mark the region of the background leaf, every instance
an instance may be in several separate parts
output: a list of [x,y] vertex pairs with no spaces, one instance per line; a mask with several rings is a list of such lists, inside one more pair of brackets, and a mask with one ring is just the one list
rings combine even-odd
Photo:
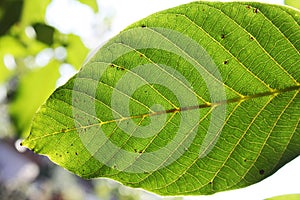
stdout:
[[296,8],[300,9],[300,1],[296,0],[285,0],[285,4]]
[[298,200],[300,198],[300,194],[286,194],[288,195],[283,195],[270,198],[266,199],[269,200],[287,200],[285,199],[294,200]]
[[19,132],[24,132],[24,135],[28,135],[30,126],[27,126],[30,124],[31,120],[35,113],[38,109],[39,105],[42,105],[45,101],[55,89],[56,81],[59,77],[58,67],[59,69],[59,63],[53,60],[48,66],[40,69],[36,69],[22,76],[23,77],[19,80],[19,86],[16,91],[13,98],[14,100],[10,106],[10,112],[11,116],[16,123],[16,127]]
[[95,11],[93,12],[98,12],[98,5],[96,0],[79,0],[80,2],[89,6]]
[[218,3],[196,2],[157,13],[134,24],[103,46],[75,77],[63,86],[57,89],[40,109],[35,118],[30,136],[23,143],[37,153],[48,155],[52,161],[85,178],[100,177],[108,177],[133,187],[140,187],[159,194],[173,195],[210,194],[220,191],[244,187],[257,182],[276,172],[283,165],[300,154],[299,120],[300,116],[299,51],[300,45],[299,12],[286,7],[256,3]]

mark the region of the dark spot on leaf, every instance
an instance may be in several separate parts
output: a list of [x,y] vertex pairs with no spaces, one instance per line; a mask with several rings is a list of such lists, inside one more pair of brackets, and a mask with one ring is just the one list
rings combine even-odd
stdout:
[[83,172],[85,172],[84,168],[82,171]]
[[252,7],[249,5],[247,5],[246,8],[249,9]]
[[112,167],[115,169],[118,167],[115,165]]
[[118,70],[124,71],[126,69],[124,67],[118,66],[115,68]]
[[114,64],[110,64],[110,67],[114,68],[116,66]]
[[262,168],[259,172],[260,175],[263,175],[265,172]]
[[221,38],[224,39],[225,39],[225,34],[221,34]]
[[61,132],[64,133],[66,132],[66,129],[61,129]]
[[66,153],[68,154],[70,152],[67,151]]
[[21,141],[20,146],[23,146],[23,143]]
[[77,151],[76,153],[75,151],[75,155],[78,155]]
[[143,150],[140,150],[139,153],[142,154],[143,152]]
[[258,13],[258,9],[256,8],[254,8],[253,11],[254,13]]
[[139,57],[143,57],[143,54],[139,54]]
[[137,152],[137,149],[134,149],[134,152]]
[[225,60],[223,63],[226,65],[227,63],[228,65],[228,60]]
[[247,159],[245,157],[244,162],[247,162]]
[[73,142],[72,144],[69,146],[73,146]]
[[62,157],[62,155],[59,155],[59,157]]
[[147,26],[143,24],[143,25],[140,26],[143,28],[145,28]]
[[205,11],[205,9],[202,9],[202,11]]
[[249,37],[251,38],[249,39],[254,40],[254,37],[252,36]]
[[212,181],[210,181],[209,184],[212,184]]

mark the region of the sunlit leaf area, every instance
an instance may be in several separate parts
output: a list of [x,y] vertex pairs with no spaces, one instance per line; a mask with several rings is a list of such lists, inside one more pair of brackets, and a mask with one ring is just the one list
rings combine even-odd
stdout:
[[[188,199],[192,200],[235,199],[298,199],[300,194],[299,157],[292,160],[299,151],[298,145],[287,145],[300,139],[292,137],[299,134],[299,114],[289,118],[289,126],[297,127],[292,130],[284,129],[287,147],[282,149],[273,148],[285,140],[266,141],[266,146],[270,146],[270,152],[281,152],[291,156],[287,159],[273,155],[263,163],[271,162],[269,166],[256,170],[256,166],[247,166],[247,161],[251,162],[251,158],[243,159],[245,166],[240,167],[246,170],[254,169],[253,175],[241,177],[227,159],[219,165],[224,165],[223,171],[216,170],[220,179],[227,183],[236,182],[231,187],[211,190],[208,171],[213,171],[214,159],[203,162],[204,167],[185,180],[190,185],[177,181],[173,185],[167,179],[177,173],[184,177],[189,173],[180,162],[178,166],[166,168],[166,176],[160,176],[160,172],[152,174],[151,178],[143,184],[134,184],[134,181],[142,179],[145,174],[130,177],[130,172],[114,173],[115,164],[110,167],[104,167],[91,158],[84,173],[75,158],[81,147],[75,137],[62,137],[58,135],[42,140],[44,132],[72,132],[72,126],[64,128],[54,123],[62,115],[53,108],[60,108],[65,118],[73,110],[64,103],[73,100],[66,94],[60,97],[60,91],[72,90],[74,78],[66,82],[78,72],[77,78],[83,77],[78,86],[86,91],[92,90],[88,77],[97,76],[97,68],[93,68],[93,63],[99,63],[108,58],[113,51],[109,49],[114,43],[119,44],[126,32],[107,42],[121,31],[150,26],[161,26],[172,22],[172,16],[166,24],[161,14],[155,15],[143,21],[142,18],[159,11],[192,2],[188,0],[163,1],[159,0],[107,0],[0,0],[0,7],[0,199],[84,200],[94,200],[159,200],[164,199],[173,200]],[[195,25],[209,20],[198,21],[194,19],[200,12],[193,13],[193,7],[184,7],[172,10],[167,15],[173,12],[191,13],[191,20],[186,23],[182,19],[181,26],[175,23],[168,28],[179,30],[197,41],[204,41],[201,45],[207,45],[208,52],[216,57],[217,65],[226,67],[224,73],[232,66],[243,65],[251,83],[247,86],[242,86],[243,81],[234,82],[234,77],[239,77],[238,70],[228,73],[225,78],[227,86],[224,90],[227,96],[226,100],[233,103],[227,105],[228,113],[224,118],[239,113],[244,113],[240,122],[225,123],[225,129],[230,130],[234,123],[241,129],[248,130],[249,124],[255,124],[253,130],[263,124],[272,123],[272,115],[282,116],[283,110],[292,113],[299,108],[299,86],[294,78],[299,75],[292,62],[285,62],[283,50],[291,53],[289,58],[299,60],[299,45],[298,36],[288,30],[299,30],[299,16],[295,16],[296,23],[289,28],[280,23],[274,24],[264,21],[269,30],[266,34],[271,33],[281,38],[290,37],[283,45],[273,41],[280,49],[274,51],[278,59],[282,59],[277,68],[270,64],[270,68],[277,72],[254,75],[250,73],[253,61],[273,63],[272,57],[258,51],[260,44],[252,46],[254,61],[236,53],[225,59],[218,57],[223,50],[213,51],[223,44],[233,52],[237,39],[226,45],[226,40],[230,38],[230,31],[214,36],[214,31],[219,27],[228,25],[225,14],[212,13],[217,18],[212,19],[214,30]],[[168,141],[168,130],[173,130],[176,125],[176,106],[179,100],[167,89],[165,100],[154,92],[165,90],[155,85],[151,88],[141,87],[130,102],[133,108],[138,108],[132,114],[136,123],[146,127],[150,120],[144,120],[144,108],[153,109],[152,104],[168,105],[172,102],[167,119],[171,122],[166,128],[166,139],[162,138],[158,145],[166,145]],[[160,54],[165,53],[153,50],[146,51],[131,52],[116,61],[105,73],[104,79],[97,83],[98,91],[110,84],[118,83],[118,75],[127,71],[126,62],[133,64],[147,64],[151,59],[155,63],[172,64],[172,59],[161,59]],[[241,4],[243,8],[252,9],[230,26],[236,33],[255,30],[255,23],[247,22],[247,17],[255,16],[259,11]],[[287,0],[269,1],[265,0],[260,2],[291,6],[274,17],[271,6],[264,11],[273,18],[287,16],[286,12],[296,13],[300,7],[298,0]],[[77,107],[86,110],[82,122],[97,119],[106,126],[107,134],[117,130],[109,117],[99,118],[89,114],[89,105],[85,103]],[[203,99],[196,99],[202,105],[207,104],[205,93],[196,75],[191,75],[186,68],[177,69],[191,79],[197,94],[203,94]],[[136,154],[140,154],[148,142],[145,137],[140,144],[130,140],[126,148]],[[262,135],[256,134],[252,137],[253,144],[245,144],[246,147],[257,149]],[[155,190],[155,181],[172,185],[168,190]],[[228,141],[243,140],[229,135],[221,136],[220,143]],[[259,98],[248,105],[238,107],[247,95],[253,99]],[[275,94],[282,97],[275,106],[267,106]],[[135,49],[135,35],[129,35],[128,47]],[[158,41],[160,45],[172,40],[171,34],[163,33],[167,36]],[[193,152],[193,145],[185,155],[184,163],[193,162],[188,152]],[[255,37],[247,36],[243,46],[251,46]],[[202,184],[203,181],[204,194],[218,193],[206,196],[200,196],[202,190],[192,190]],[[229,157],[233,154],[232,158],[239,160],[238,151],[228,150]],[[180,91],[180,85],[174,74],[172,86]],[[66,158],[57,153],[60,149],[73,155]],[[284,76],[271,79],[278,72],[287,72]],[[184,63],[174,53],[169,56],[174,60]],[[172,194],[184,194],[180,187],[190,196],[168,196]],[[27,145],[32,151],[20,145],[26,137]],[[255,116],[261,117],[271,116],[256,123]],[[117,138],[112,138],[116,144],[122,146],[123,142]],[[203,116],[210,116],[210,110],[203,109]],[[283,27],[287,35],[281,36],[279,27]],[[274,86],[275,90],[268,93],[263,90]],[[82,160],[92,157],[90,150]],[[255,115],[255,109],[263,111],[261,115]],[[206,5],[196,8],[206,12]],[[240,15],[233,13],[226,13],[233,18]],[[205,37],[212,34],[211,44]],[[267,126],[262,126],[261,132],[268,131]],[[75,121],[71,119],[62,119],[71,124]],[[226,151],[222,146],[217,145],[219,151]],[[87,170],[98,171],[94,174],[88,174]],[[99,103],[99,113],[105,113]],[[46,154],[50,157],[33,153],[38,149],[38,153]],[[266,78],[267,84],[257,81]],[[108,95],[103,97],[103,102],[109,99]],[[260,149],[256,154],[249,153],[250,157],[260,153]],[[79,99],[84,99],[86,95],[79,95]],[[243,139],[247,131],[241,131]],[[164,197],[151,192],[168,195]],[[244,94],[239,96],[234,90]],[[139,188],[147,188],[151,193]],[[55,101],[61,97],[64,101]],[[94,133],[92,124],[90,133]],[[189,51],[188,56],[195,55]],[[133,187],[124,186],[121,182]],[[226,164],[232,169],[227,170]],[[120,121],[127,122],[122,117]],[[206,121],[204,117],[198,120]],[[160,72],[157,77],[164,75]],[[213,46],[214,41],[219,44]],[[114,109],[108,111],[113,114]],[[246,188],[231,190],[247,186]],[[126,176],[130,178],[123,181]],[[128,79],[133,82],[138,80]]]

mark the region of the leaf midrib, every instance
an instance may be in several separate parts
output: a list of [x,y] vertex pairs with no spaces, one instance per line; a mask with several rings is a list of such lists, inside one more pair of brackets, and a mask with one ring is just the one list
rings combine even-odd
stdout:
[[64,129],[64,131],[60,131],[54,132],[50,134],[46,134],[39,137],[31,138],[33,139],[28,139],[28,142],[56,135],[62,133],[66,133],[77,130],[81,129],[85,129],[97,126],[101,126],[106,124],[118,122],[126,120],[141,118],[142,118],[159,115],[170,113],[177,113],[194,110],[197,109],[210,108],[233,103],[240,103],[244,101],[260,98],[270,96],[277,96],[277,95],[285,93],[299,90],[300,92],[300,85],[295,85],[297,86],[292,86],[281,89],[260,93],[255,94],[241,97],[224,100],[217,102],[198,105],[185,107],[177,108],[168,110],[152,112],[153,113],[148,113],[137,115],[120,118],[111,120],[103,121],[102,122],[88,125],[79,127],[75,127],[67,129]]

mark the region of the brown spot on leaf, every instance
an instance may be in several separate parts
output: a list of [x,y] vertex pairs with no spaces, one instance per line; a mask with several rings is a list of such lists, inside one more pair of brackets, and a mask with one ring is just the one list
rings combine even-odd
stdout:
[[258,8],[254,8],[253,11],[254,13],[258,13]]
[[228,64],[228,60],[224,60],[226,61],[222,62],[226,65]]
[[221,39],[225,39],[225,34],[221,34]]

